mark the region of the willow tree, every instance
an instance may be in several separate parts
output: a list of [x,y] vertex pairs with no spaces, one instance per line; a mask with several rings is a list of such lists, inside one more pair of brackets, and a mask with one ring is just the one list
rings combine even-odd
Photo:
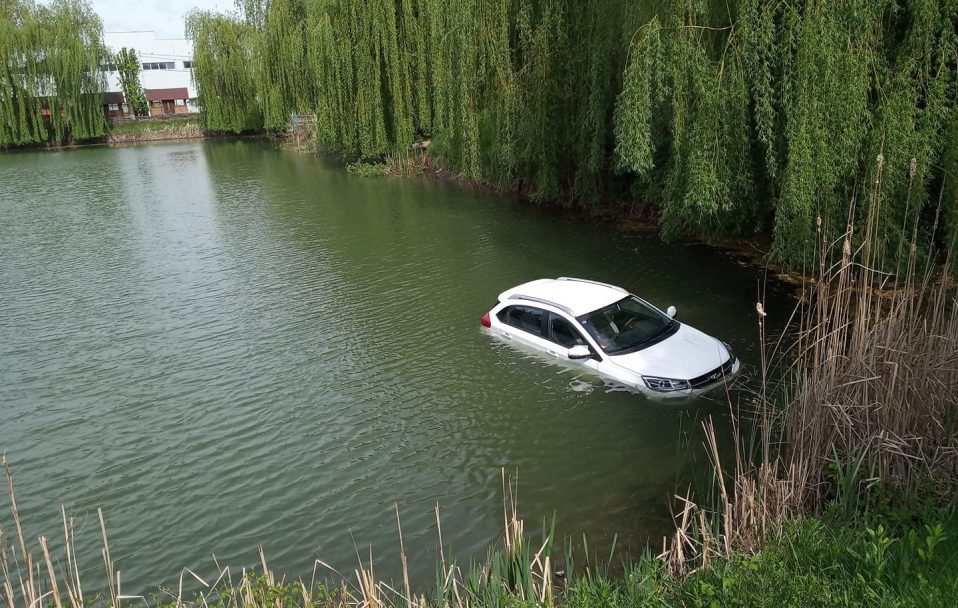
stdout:
[[116,55],[114,60],[117,68],[121,87],[132,117],[148,114],[149,108],[140,79],[141,64],[138,55],[134,49],[123,47]]
[[403,18],[393,0],[361,0],[323,1],[316,0],[307,7],[307,38],[309,48],[306,55],[316,92],[315,100],[319,143],[325,147],[340,149],[369,158],[380,156],[391,151],[408,147],[415,132],[409,66],[408,46],[400,44],[400,33],[403,29]]
[[291,112],[311,113],[314,107],[315,97],[311,71],[307,63],[307,28],[305,0],[273,0],[266,15],[263,28],[258,40],[257,51],[257,85],[258,97],[263,109],[265,128],[270,131],[284,131],[289,128]]
[[27,0],[8,0],[0,4],[0,130],[0,146],[17,146],[43,142],[51,138],[55,141],[94,139],[104,135],[106,126],[102,108],[102,94],[106,83],[100,68],[108,56],[102,41],[102,24],[89,5],[81,0],[55,0],[47,5],[37,5]]
[[882,174],[880,234],[888,260],[898,257],[903,240],[942,240],[939,218],[951,231],[958,221],[955,166],[958,5],[952,0],[785,0],[773,3],[760,0],[420,0],[239,0],[243,16],[194,16],[192,31],[198,35],[196,73],[210,126],[237,131],[265,118],[268,130],[284,130],[291,112],[316,112],[318,144],[356,156],[376,159],[406,147],[417,137],[433,139],[430,152],[446,167],[474,179],[490,180],[540,199],[595,206],[623,200],[658,212],[664,235],[722,236],[773,234],[773,258],[788,264],[801,264],[809,252],[819,219],[832,237],[866,211],[851,204],[859,190]]
[[769,3],[758,0],[741,0],[736,3],[672,3],[647,22],[638,25],[631,39],[623,88],[616,101],[616,168],[650,185],[645,195],[657,202],[666,232],[711,236],[774,232],[772,258],[791,265],[809,259],[819,221],[831,237],[843,233],[846,223],[859,221],[866,209],[853,203],[858,192],[881,178],[879,231],[889,263],[909,248],[899,245],[917,235],[920,246],[934,236],[936,198],[929,195],[941,188],[950,146],[946,128],[956,107],[956,5],[946,0],[853,0],[843,3],[803,0]]
[[256,46],[258,42],[259,33],[253,26],[239,18],[202,11],[193,11],[186,17],[186,34],[194,43],[193,71],[204,126],[209,131],[239,133],[263,128],[263,119],[261,107],[257,94]]

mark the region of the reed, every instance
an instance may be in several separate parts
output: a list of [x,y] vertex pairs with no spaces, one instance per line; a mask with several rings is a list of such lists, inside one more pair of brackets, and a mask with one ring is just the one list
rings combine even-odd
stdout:
[[[155,603],[155,608],[295,608],[425,608],[429,606],[456,608],[515,605],[516,601],[543,606],[555,606],[554,573],[552,567],[553,527],[543,527],[539,543],[527,536],[516,506],[517,484],[503,469],[503,545],[492,549],[485,560],[463,567],[446,559],[443,548],[439,505],[435,512],[441,554],[435,593],[432,599],[411,590],[398,506],[396,512],[403,585],[399,589],[390,582],[377,579],[371,553],[366,560],[357,553],[357,565],[351,576],[341,573],[322,560],[316,560],[310,580],[288,580],[271,569],[260,546],[258,568],[241,568],[236,579],[232,568],[217,566],[217,578],[211,583],[185,567],[181,572],[177,589]],[[75,560],[73,522],[61,507],[64,525],[64,552],[62,561],[50,551],[46,537],[39,537],[40,558],[36,557],[22,530],[11,471],[5,453],[2,461],[15,528],[17,545],[9,544],[4,530],[0,527],[0,571],[2,575],[0,606],[7,608],[63,608],[69,601],[69,608],[100,607],[119,608],[129,600],[151,608],[145,596],[124,594],[121,587],[121,573],[111,558],[106,523],[102,510],[98,510],[106,586],[102,599],[90,601],[85,598],[79,575],[80,567]],[[183,580],[190,577],[198,591],[191,595]],[[326,579],[337,581],[331,586]]]

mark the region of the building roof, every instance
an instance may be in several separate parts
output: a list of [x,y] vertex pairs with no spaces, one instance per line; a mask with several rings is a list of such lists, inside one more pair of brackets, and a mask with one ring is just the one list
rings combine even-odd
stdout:
[[574,316],[579,316],[609,305],[620,300],[629,295],[627,291],[618,287],[587,280],[561,277],[557,279],[540,279],[525,283],[503,292],[499,297],[500,301],[522,297],[552,304],[565,309]]
[[170,100],[185,100],[189,98],[189,95],[186,87],[181,87],[177,88],[151,89],[145,89],[146,98],[148,102]]
[[122,105],[124,102],[125,104],[123,92],[105,92],[103,98],[103,104],[113,104]]

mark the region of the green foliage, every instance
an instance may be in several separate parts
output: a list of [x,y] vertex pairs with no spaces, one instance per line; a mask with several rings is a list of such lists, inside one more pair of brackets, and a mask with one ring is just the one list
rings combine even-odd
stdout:
[[874,528],[851,528],[827,526],[816,520],[793,524],[782,537],[752,557],[741,556],[716,562],[681,581],[667,581],[651,605],[722,606],[811,606],[836,607],[868,605],[906,607],[951,605],[958,590],[958,544],[948,537],[958,524],[954,519],[896,533],[881,526]]
[[347,173],[363,177],[380,177],[387,174],[387,165],[378,163],[355,162],[347,165],[346,168]]
[[241,3],[242,16],[194,14],[187,29],[196,43],[195,72],[209,126],[215,130],[287,129],[291,113],[315,113],[320,147],[376,160],[409,147],[416,138],[431,139],[430,153],[468,178],[488,180],[529,194],[534,199],[597,206],[626,199],[658,209],[664,234],[709,237],[774,233],[773,259],[793,266],[808,262],[819,217],[829,238],[839,235],[848,221],[860,222],[864,211],[852,205],[857,192],[881,180],[880,238],[886,261],[896,262],[914,238],[922,249],[956,235],[958,199],[955,173],[958,133],[958,9],[952,0],[730,1],[531,0],[525,3],[502,0],[249,0]]
[[268,131],[284,131],[288,129],[292,112],[311,112],[314,98],[307,61],[306,28],[306,4],[301,0],[274,0],[266,17],[265,26],[257,40],[256,48],[257,86],[258,97],[263,108],[265,127]]
[[193,69],[205,128],[210,131],[240,133],[260,129],[263,125],[262,107],[257,98],[257,82],[258,76],[255,64],[257,36],[256,31],[252,26],[236,18],[195,10],[186,17],[186,30],[194,45]]
[[149,107],[140,80],[141,65],[138,55],[134,49],[124,47],[115,55],[115,61],[119,75],[120,82],[126,102],[134,116],[148,115]]
[[640,38],[629,49],[630,56],[625,72],[623,89],[617,100],[614,117],[616,148],[616,169],[621,172],[645,173],[654,167],[654,147],[652,131],[653,101],[662,95],[660,90],[653,91],[653,76],[657,73],[656,67],[664,61],[661,46],[661,27],[656,17],[635,34]]
[[55,0],[48,4],[38,5],[29,0],[4,0],[0,5],[0,147],[21,146],[49,141],[83,140],[103,137],[106,126],[102,106],[102,91],[106,88],[100,65],[106,62],[107,53],[102,42],[102,24],[89,5],[82,0]]

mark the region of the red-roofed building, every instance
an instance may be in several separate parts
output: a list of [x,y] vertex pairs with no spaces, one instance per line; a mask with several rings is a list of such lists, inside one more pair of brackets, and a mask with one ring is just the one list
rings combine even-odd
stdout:
[[107,92],[103,94],[103,107],[104,113],[107,118],[124,117],[124,108],[125,100],[122,92]]
[[188,113],[187,101],[189,98],[188,89],[185,87],[178,88],[150,89],[145,90],[146,99],[150,105],[150,112],[152,116],[159,116],[177,113]]

